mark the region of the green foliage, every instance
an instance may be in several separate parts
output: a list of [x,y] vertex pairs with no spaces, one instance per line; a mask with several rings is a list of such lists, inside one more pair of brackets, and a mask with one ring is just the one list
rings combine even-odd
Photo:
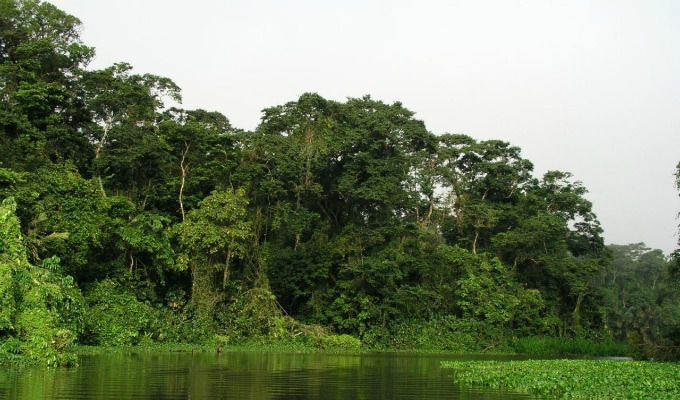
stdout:
[[112,280],[103,280],[98,282],[84,294],[89,307],[88,315],[84,335],[84,343],[108,346],[118,346],[136,344],[140,343],[145,337],[150,338],[154,334],[153,324],[156,313],[152,307],[137,300],[134,294],[128,293]]
[[217,336],[217,341],[223,345],[256,343],[265,344],[277,343],[322,349],[340,349],[351,350],[361,348],[362,342],[355,337],[345,334],[334,334],[324,327],[317,325],[305,325],[285,315],[272,293],[266,289],[258,288],[253,288],[235,295],[232,302],[218,309],[217,318],[219,325],[218,330],[224,334]]
[[174,311],[171,307],[165,307],[145,301],[140,301],[131,289],[120,283],[113,280],[108,279],[99,281],[90,287],[85,293],[85,299],[88,305],[88,316],[83,331],[81,342],[87,344],[104,346],[108,347],[119,346],[148,345],[152,343],[201,343],[213,334],[214,328],[211,322],[207,325],[198,318],[192,318],[188,311],[177,306]]
[[343,334],[338,335],[330,334],[328,335],[324,335],[320,337],[319,346],[324,349],[331,349],[338,348],[336,349],[356,350],[362,348],[362,342],[358,339],[349,335]]
[[[585,187],[568,172],[550,171],[538,178],[519,148],[501,140],[477,140],[465,135],[432,133],[403,103],[385,103],[367,96],[336,102],[308,92],[293,101],[264,109],[261,122],[252,133],[233,128],[226,117],[218,112],[166,108],[167,101],[180,102],[181,91],[169,77],[138,73],[126,62],[99,69],[85,68],[95,51],[79,39],[80,20],[39,0],[0,0],[0,197],[13,197],[0,210],[0,337],[7,354],[63,354],[73,339],[107,346],[171,341],[210,342],[218,335],[228,341],[276,341],[320,347],[357,346],[356,336],[369,346],[440,348],[474,351],[506,347],[512,337],[547,336],[629,340],[637,350],[648,355],[677,353],[680,343],[680,301],[677,296],[678,262],[671,264],[658,252],[620,257],[615,246],[607,250]],[[88,287],[85,306],[77,286]]]
[[533,336],[529,337],[522,337],[514,339],[511,344],[513,350],[518,353],[529,355],[535,357],[557,357],[578,356],[601,357],[612,356],[610,357],[625,356],[630,355],[630,350],[626,343],[622,342],[617,342],[611,339],[570,338],[566,337],[561,338],[541,336]]
[[542,328],[545,309],[542,297],[538,290],[528,290],[519,285],[506,268],[499,260],[494,258],[490,260],[481,260],[476,268],[469,268],[457,284],[456,291],[457,305],[463,317],[483,321],[500,328],[531,329],[532,326]]
[[20,232],[18,219],[14,214],[16,204],[11,197],[2,201],[0,209],[0,299],[2,306],[0,333],[1,349],[11,355],[10,360],[19,357],[27,361],[40,361],[52,366],[75,364],[75,356],[68,352],[82,330],[84,317],[84,306],[80,292],[75,285],[72,277],[60,275],[59,258],[51,258],[43,264],[50,269],[33,266],[28,263],[23,237]]
[[214,192],[202,201],[198,208],[188,213],[185,221],[175,226],[174,231],[182,251],[178,265],[182,268],[191,270],[193,278],[192,291],[192,302],[198,313],[200,318],[208,318],[213,311],[222,296],[216,292],[213,276],[213,271],[217,269],[223,269],[222,289],[227,288],[232,270],[232,259],[244,258],[249,240],[252,236],[251,222],[247,218],[247,212],[246,208],[248,201],[243,190],[234,191]]
[[217,260],[227,262],[226,257],[230,255],[241,258],[244,254],[246,242],[251,235],[251,224],[246,219],[247,214],[246,207],[248,203],[243,190],[234,191],[214,192],[200,203],[199,208],[190,212],[185,222],[177,226],[177,235],[181,244],[187,253],[194,257],[204,256],[211,260]]
[[362,340],[369,347],[381,349],[426,350],[443,350],[462,353],[472,353],[488,351],[506,351],[509,339],[507,331],[490,323],[473,319],[461,319],[451,316],[436,317],[429,320],[415,319],[404,320],[395,323],[388,328],[373,327],[363,335]]
[[162,275],[162,271],[175,268],[175,253],[171,245],[171,234],[168,228],[171,223],[170,219],[162,215],[149,212],[140,212],[133,215],[126,221],[119,226],[116,233],[120,239],[117,243],[119,252],[127,255],[128,267],[129,274],[133,273],[134,269],[146,266],[154,266]]
[[2,53],[0,57],[0,79],[3,83],[0,87],[0,145],[4,151],[0,154],[0,162],[4,167],[19,170],[34,168],[52,160],[74,160],[79,167],[84,167],[92,155],[87,141],[74,122],[83,120],[86,114],[77,85],[84,67],[94,54],[94,49],[83,44],[78,36],[81,21],[50,4],[32,0],[3,0],[0,4],[0,26],[2,41]]
[[3,199],[0,205],[0,315],[0,330],[5,331],[10,330],[14,328],[14,316],[16,312],[16,289],[15,274],[18,269],[27,268],[28,264],[20,232],[19,222],[14,213],[16,209],[16,204],[13,198]]
[[680,364],[622,361],[567,360],[529,360],[525,361],[452,361],[442,363],[443,367],[454,369],[454,380],[467,385],[479,385],[510,390],[518,390],[542,397],[577,399],[674,399],[680,397],[680,388],[677,384],[677,378],[680,373]]
[[661,251],[649,249],[642,242],[628,245],[608,245],[613,261],[602,276],[600,282],[604,299],[602,310],[608,330],[619,340],[628,341],[637,356],[661,359],[676,358],[680,352],[680,342],[677,335],[680,330],[680,296],[673,278],[673,260],[665,256]]
[[109,202],[101,198],[94,183],[83,179],[74,169],[67,167],[52,167],[38,169],[27,175],[23,181],[16,184],[10,192],[17,199],[19,215],[26,232],[31,260],[37,263],[42,259],[57,254],[71,273],[85,268],[93,257],[93,252],[104,247],[111,234],[111,221],[108,214]]
[[270,291],[262,288],[253,288],[238,293],[233,297],[231,302],[218,311],[218,321],[228,336],[238,340],[242,340],[249,337],[279,339],[289,334],[288,322],[283,317],[283,313],[274,296]]

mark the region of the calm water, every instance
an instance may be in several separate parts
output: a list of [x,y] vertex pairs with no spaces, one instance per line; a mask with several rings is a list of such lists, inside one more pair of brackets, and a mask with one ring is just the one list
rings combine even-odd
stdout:
[[0,399],[152,399],[156,400],[175,399],[393,399],[517,399],[525,396],[479,388],[466,388],[456,384],[452,378],[452,371],[440,368],[440,361],[454,359],[484,359],[484,357],[458,357],[424,354],[302,354],[238,352],[217,354],[166,353],[114,354],[81,357],[81,367],[69,369],[32,369],[0,371]]

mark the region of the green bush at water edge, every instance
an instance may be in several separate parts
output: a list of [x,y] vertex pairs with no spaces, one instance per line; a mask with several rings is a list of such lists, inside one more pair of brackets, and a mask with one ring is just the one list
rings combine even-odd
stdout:
[[510,334],[497,326],[478,320],[457,318],[453,316],[444,316],[427,320],[409,319],[396,322],[386,328],[378,327],[373,327],[367,330],[362,337],[362,341],[369,347],[377,349],[424,350],[448,351],[465,353],[491,351],[498,352],[506,352],[511,350],[508,346]]
[[611,339],[605,339],[599,340],[595,339],[559,337],[531,336],[533,337],[517,338],[512,341],[511,346],[514,351],[521,354],[525,354],[536,357],[553,357],[576,356],[604,357],[609,356],[626,356],[630,354],[628,346],[624,343],[614,341]]
[[20,360],[27,362],[39,362],[51,366],[76,364],[76,357],[70,350],[77,337],[81,333],[83,324],[84,306],[82,296],[72,277],[59,274],[60,262],[58,256],[44,259],[41,266],[32,265],[28,262],[26,248],[20,229],[19,221],[15,214],[16,204],[13,198],[7,198],[0,203],[0,362]]

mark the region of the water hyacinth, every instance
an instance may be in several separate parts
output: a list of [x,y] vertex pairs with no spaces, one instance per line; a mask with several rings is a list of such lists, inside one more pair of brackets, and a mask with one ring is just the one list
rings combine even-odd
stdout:
[[572,399],[680,399],[680,364],[630,361],[580,360],[525,360],[523,361],[447,361],[442,363],[442,367],[455,369],[454,380],[466,385],[476,385],[522,391],[541,397]]

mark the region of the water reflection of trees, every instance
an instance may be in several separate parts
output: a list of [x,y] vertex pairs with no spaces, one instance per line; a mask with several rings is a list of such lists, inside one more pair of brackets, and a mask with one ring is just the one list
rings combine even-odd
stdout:
[[440,369],[439,364],[445,357],[433,355],[389,354],[294,354],[245,352],[214,354],[165,353],[115,354],[84,357],[80,368],[49,370],[41,369],[16,371],[10,375],[0,373],[0,392],[11,388],[10,399],[31,398],[67,398],[72,399],[87,398],[128,400],[144,398],[164,400],[179,399],[328,399],[435,398],[496,399],[517,397],[497,392],[470,390],[454,384],[449,371]]

